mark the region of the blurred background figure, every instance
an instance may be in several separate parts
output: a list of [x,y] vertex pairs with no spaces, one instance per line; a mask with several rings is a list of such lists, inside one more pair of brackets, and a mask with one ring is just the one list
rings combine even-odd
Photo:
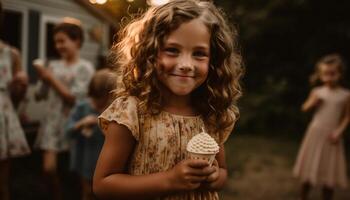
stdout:
[[302,106],[302,111],[306,111],[315,110],[314,116],[307,130],[300,149],[294,169],[294,175],[299,178],[303,183],[301,195],[301,199],[307,199],[311,186],[317,186],[319,185],[323,187],[323,199],[328,200],[332,199],[334,188],[339,187],[346,188],[348,184],[347,178],[345,157],[344,152],[343,135],[350,119],[350,91],[341,85],[341,81],[345,68],[344,62],[340,56],[336,54],[330,54],[320,59],[316,64],[315,71],[311,78],[311,84],[318,87],[313,88],[308,98]]
[[66,135],[74,140],[71,147],[70,168],[79,175],[82,191],[82,200],[93,200],[92,187],[92,179],[99,154],[101,150],[104,141],[104,137],[102,132],[97,125],[97,116],[101,114],[109,105],[113,99],[113,94],[111,93],[115,88],[115,83],[116,85],[114,74],[108,69],[103,69],[96,72],[89,85],[88,98],[82,101],[75,106],[70,115],[66,129]]
[[60,56],[60,59],[51,61],[45,66],[39,61],[35,60],[33,64],[38,73],[39,77],[51,90],[48,90],[47,99],[50,110],[42,122],[37,138],[36,145],[39,149],[43,150],[43,172],[52,190],[53,199],[62,199],[62,194],[59,177],[57,172],[58,160],[58,154],[68,152],[70,142],[65,136],[64,131],[64,127],[70,111],[77,101],[82,99],[86,96],[88,89],[88,85],[94,72],[94,67],[90,62],[80,57],[79,52],[84,40],[82,29],[76,20],[68,19],[55,27],[53,32],[54,36],[55,46]]
[[[244,94],[239,103],[241,114],[236,126],[235,132],[228,141],[226,146],[229,182],[222,193],[222,200],[247,200],[264,199],[275,200],[300,198],[300,183],[291,173],[306,129],[313,115],[311,111],[301,115],[300,108],[310,91],[310,86],[306,83],[313,72],[315,63],[324,56],[336,52],[341,55],[346,64],[350,59],[350,1],[335,1],[301,0],[294,1],[260,0],[212,0],[217,6],[222,8],[239,29],[241,49],[246,68],[246,74],[243,81]],[[67,16],[80,20],[85,39],[82,47],[79,52],[80,56],[92,62],[98,69],[105,66],[103,57],[108,54],[111,43],[119,38],[113,36],[123,24],[128,22],[133,14],[142,12],[152,5],[157,5],[168,0],[109,0],[105,1],[85,0],[3,0],[3,29],[1,36],[3,42],[19,49],[23,71],[28,74],[29,82],[25,98],[18,104],[18,112],[22,110],[26,113],[27,119],[23,126],[29,145],[32,146],[37,135],[38,122],[42,120],[49,109],[46,100],[36,101],[35,96],[42,81],[38,81],[37,72],[32,63],[34,59],[40,58],[42,63],[60,56],[56,50],[53,36],[53,28]],[[49,199],[49,194],[46,188],[45,182],[41,180],[42,170],[42,159],[40,151],[34,151],[27,156],[11,159],[12,176],[10,185],[12,198],[20,200]],[[350,200],[350,187],[345,188],[334,188],[334,200]],[[350,160],[350,132],[348,128],[343,135],[346,160]],[[81,190],[70,187],[70,179],[64,176],[64,197],[77,193]],[[314,187],[309,196],[313,200],[322,198],[322,187]],[[350,70],[345,70],[342,83],[346,88],[350,88]],[[68,159],[63,159],[60,166],[68,166]],[[17,97],[11,92],[13,103]],[[78,199],[78,197],[67,197],[67,199]],[[346,170],[350,172],[350,164]]]
[[[10,200],[10,191],[9,187],[10,183],[10,170],[11,158],[25,155],[31,152],[28,145],[13,103],[18,104],[24,96],[28,82],[27,74],[22,70],[20,52],[12,46],[5,44],[0,38],[0,200]],[[0,0],[0,32],[4,28],[1,26],[2,20],[2,3]]]

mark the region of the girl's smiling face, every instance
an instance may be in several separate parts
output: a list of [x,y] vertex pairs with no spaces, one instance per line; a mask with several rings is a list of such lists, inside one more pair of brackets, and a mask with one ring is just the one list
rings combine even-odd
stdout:
[[202,84],[207,79],[210,59],[210,33],[207,27],[198,19],[194,19],[188,22],[183,23],[175,30],[168,35],[165,39],[163,47],[159,50],[157,64],[156,66],[157,76],[161,83],[173,94],[179,96],[184,96],[188,95]]
[[62,58],[65,58],[71,56],[77,52],[79,51],[79,47],[80,41],[78,40],[73,40],[65,33],[61,31],[55,34],[54,37],[55,46],[58,52]]
[[338,67],[333,65],[321,64],[319,67],[320,78],[323,83],[331,85],[337,85],[340,79],[341,75]]

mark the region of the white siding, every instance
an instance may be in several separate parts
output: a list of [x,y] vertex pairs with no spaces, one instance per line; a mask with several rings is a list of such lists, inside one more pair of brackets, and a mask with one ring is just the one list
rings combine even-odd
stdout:
[[[35,10],[41,12],[41,21],[47,20],[56,22],[63,17],[73,17],[78,19],[82,22],[83,30],[84,28],[85,40],[81,53],[82,57],[91,61],[96,64],[96,59],[100,46],[107,47],[108,35],[108,25],[93,15],[83,7],[75,2],[74,0],[2,0],[5,8],[22,11],[26,18],[28,15],[28,10]],[[27,96],[28,101],[23,106],[23,110],[27,113],[31,120],[40,120],[43,116],[43,111],[46,110],[46,102],[36,102],[34,99],[34,94],[36,90],[36,86],[31,84],[28,89]],[[96,25],[104,27],[104,33],[103,44],[99,44],[93,41],[89,37],[89,30]],[[24,21],[24,26],[23,41],[25,42],[24,47],[25,50],[21,53],[26,53],[28,48],[27,41],[28,43],[28,33],[27,18]],[[43,48],[44,44],[39,44],[39,56],[40,54],[40,48]],[[41,42],[45,40],[44,38],[40,38]],[[43,31],[43,26],[39,28]],[[25,54],[24,58],[26,58]]]
[[[105,32],[107,32],[107,27],[104,22],[99,19],[93,15],[83,7],[75,2],[74,0],[3,0],[4,5],[8,7],[15,7],[20,5],[20,7],[29,10],[35,10],[40,12],[42,18],[46,17],[59,19],[65,17],[71,17],[79,19],[82,23],[84,30],[85,37],[85,41],[83,46],[81,50],[81,56],[95,63],[96,63],[96,57],[99,52],[99,44],[93,41],[89,37],[89,30],[93,27],[97,25],[101,25],[105,28]],[[43,44],[39,44],[39,48],[44,46]],[[104,38],[104,41],[108,41],[108,38]]]

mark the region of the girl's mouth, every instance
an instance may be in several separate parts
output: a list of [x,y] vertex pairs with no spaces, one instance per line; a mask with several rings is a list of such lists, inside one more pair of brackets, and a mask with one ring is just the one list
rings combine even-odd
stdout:
[[169,75],[174,76],[186,78],[193,78],[196,76],[192,75],[180,74],[171,74]]

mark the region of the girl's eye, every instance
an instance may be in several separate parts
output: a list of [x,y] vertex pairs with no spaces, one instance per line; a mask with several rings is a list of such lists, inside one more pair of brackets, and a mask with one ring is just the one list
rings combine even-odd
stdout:
[[172,55],[177,55],[179,52],[180,51],[176,48],[168,47],[170,48],[165,48],[164,50],[167,54]]
[[208,57],[208,54],[206,52],[202,51],[197,51],[193,53],[193,56],[197,57],[202,58]]

